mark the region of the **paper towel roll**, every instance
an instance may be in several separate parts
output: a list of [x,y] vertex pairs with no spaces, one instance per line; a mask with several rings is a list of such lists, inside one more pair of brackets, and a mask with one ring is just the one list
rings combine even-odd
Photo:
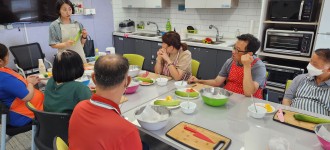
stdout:
[[250,20],[249,33],[252,34],[253,34],[253,33],[254,29],[253,31],[254,27],[254,20]]

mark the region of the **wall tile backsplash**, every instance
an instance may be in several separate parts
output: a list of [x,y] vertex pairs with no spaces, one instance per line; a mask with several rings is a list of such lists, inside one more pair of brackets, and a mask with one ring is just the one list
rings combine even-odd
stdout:
[[134,20],[136,24],[141,21],[145,21],[145,30],[156,30],[155,25],[146,25],[146,21],[152,21],[157,23],[161,31],[165,31],[165,26],[168,18],[170,20],[172,25],[172,29],[175,28],[177,32],[181,32],[185,31],[187,26],[191,25],[198,30],[198,34],[205,35],[215,36],[215,29],[209,29],[209,25],[213,24],[214,25],[219,28],[220,34],[223,34],[225,38],[234,38],[237,32],[238,28],[241,34],[248,33],[250,29],[251,21],[252,20],[253,28],[252,28],[254,36],[258,36],[258,31],[260,19],[261,7],[261,0],[239,0],[238,7],[234,8],[226,9],[203,9],[199,8],[195,9],[187,9],[184,11],[178,11],[178,4],[184,4],[185,0],[170,0],[170,6],[163,8],[122,8],[122,0],[112,0],[113,5],[114,23],[115,31],[118,31],[118,25],[121,21],[129,19]]

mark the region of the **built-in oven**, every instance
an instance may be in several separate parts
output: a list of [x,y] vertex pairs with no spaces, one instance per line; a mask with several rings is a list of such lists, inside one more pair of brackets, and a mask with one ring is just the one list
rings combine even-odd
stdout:
[[306,56],[310,56],[310,55],[312,51],[312,44],[314,36],[314,32],[310,31],[303,31],[289,30],[285,30],[267,29],[266,32],[264,48],[264,52],[276,53],[283,54],[291,55]]
[[270,20],[279,21],[294,21],[311,22],[315,20],[316,11],[317,9],[318,0],[270,0],[269,3],[268,13],[268,17]]
[[302,68],[298,68],[286,66],[271,64],[266,63],[266,69],[268,73],[267,84],[267,86],[277,87],[278,88],[285,89],[285,87],[287,80],[291,80],[298,75],[304,73],[304,69]]

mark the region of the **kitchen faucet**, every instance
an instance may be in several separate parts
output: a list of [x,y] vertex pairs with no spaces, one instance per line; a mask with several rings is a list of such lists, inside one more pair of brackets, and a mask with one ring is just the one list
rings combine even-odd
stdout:
[[219,35],[219,31],[217,27],[213,25],[211,25],[210,24],[209,29],[215,28],[217,32],[216,37],[216,42],[219,42],[221,38],[222,39],[224,37]]
[[156,25],[157,31],[156,30],[157,34],[158,35],[160,36],[161,35],[158,25],[154,22],[149,21],[148,20],[147,25],[153,24]]

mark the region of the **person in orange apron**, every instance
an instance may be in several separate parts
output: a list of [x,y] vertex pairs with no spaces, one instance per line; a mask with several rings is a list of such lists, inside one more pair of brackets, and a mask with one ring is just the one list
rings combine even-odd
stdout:
[[191,75],[192,70],[191,67],[191,53],[188,49],[187,51],[187,46],[185,43],[181,43],[180,35],[177,33],[172,31],[164,34],[162,38],[162,48],[158,50],[157,55],[156,63],[154,69],[156,74],[161,74],[172,77],[175,80],[188,80]]
[[263,99],[262,90],[265,86],[266,78],[266,68],[264,63],[258,58],[254,56],[255,52],[259,49],[260,45],[260,41],[251,34],[244,34],[237,37],[238,40],[235,44],[232,51],[232,58],[230,58],[226,61],[218,75],[215,79],[207,80],[200,80],[193,76],[187,82],[195,82],[199,83],[213,86],[218,87],[225,83],[224,88],[230,91],[247,96],[253,96],[258,98]]
[[0,99],[3,104],[10,109],[9,116],[10,120],[9,121],[9,125],[18,127],[23,126],[31,122],[35,115],[25,106],[25,101],[30,101],[34,105],[37,110],[43,110],[43,105],[44,97],[43,93],[33,87],[39,82],[38,76],[28,76],[26,80],[24,77],[9,68],[5,67],[9,61],[9,54],[8,50],[6,46],[0,43]]
[[86,42],[87,36],[88,35],[86,29],[84,29],[83,25],[80,23],[71,19],[71,16],[74,12],[74,8],[72,3],[68,0],[58,0],[56,4],[56,10],[57,10],[59,14],[59,18],[51,23],[50,27],[49,28],[49,45],[53,48],[59,49],[58,50],[58,52],[62,52],[64,50],[68,50],[66,49],[72,50],[78,53],[82,59],[84,64],[85,63],[87,62],[83,48],[84,43]]

